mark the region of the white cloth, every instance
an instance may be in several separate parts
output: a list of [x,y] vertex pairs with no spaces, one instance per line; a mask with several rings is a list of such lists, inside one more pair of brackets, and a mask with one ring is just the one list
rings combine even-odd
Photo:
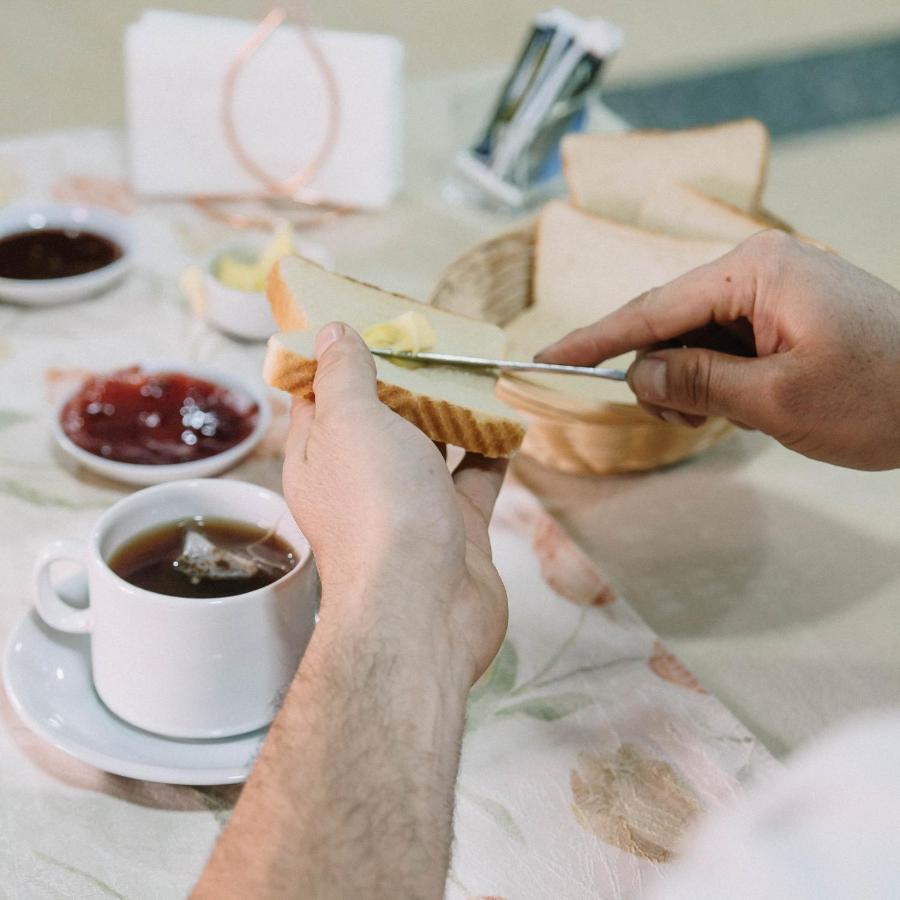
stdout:
[[813,743],[770,781],[749,794],[730,811],[720,811],[706,818],[686,845],[680,861],[673,866],[652,896],[657,900],[727,900],[790,898],[797,900],[886,900],[900,896],[900,710],[860,720]]

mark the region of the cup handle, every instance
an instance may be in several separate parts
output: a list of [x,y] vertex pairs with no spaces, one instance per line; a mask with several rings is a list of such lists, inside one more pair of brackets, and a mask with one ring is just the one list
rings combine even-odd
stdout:
[[91,628],[91,609],[76,609],[62,600],[51,582],[50,574],[53,564],[58,561],[67,560],[86,565],[87,546],[81,541],[63,539],[54,541],[45,547],[37,559],[33,571],[33,579],[36,609],[43,621],[52,628],[69,633],[88,633]]

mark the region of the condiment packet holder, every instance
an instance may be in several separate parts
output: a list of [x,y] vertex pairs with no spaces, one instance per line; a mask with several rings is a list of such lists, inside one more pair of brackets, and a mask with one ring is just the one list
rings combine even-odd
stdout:
[[587,129],[591,104],[604,64],[618,51],[624,39],[621,29],[601,18],[582,19],[558,7],[539,15],[498,98],[486,127],[473,145],[455,157],[455,175],[445,184],[444,195],[451,200],[469,201],[486,207],[516,209],[539,203],[558,191],[561,178],[560,142],[565,134]]

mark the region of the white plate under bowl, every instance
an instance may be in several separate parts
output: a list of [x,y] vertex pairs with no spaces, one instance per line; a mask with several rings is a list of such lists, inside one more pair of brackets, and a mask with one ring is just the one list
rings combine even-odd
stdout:
[[47,627],[32,610],[19,622],[10,637],[3,663],[3,678],[6,691],[18,715],[31,730],[58,749],[101,770],[131,778],[172,784],[205,785],[236,783],[245,781],[268,730],[264,729],[231,738],[204,740],[179,740],[152,734],[125,723],[106,708],[93,689],[90,665],[90,638],[86,635],[64,634]]
[[136,363],[147,373],[166,371],[179,372],[218,384],[252,399],[257,404],[259,411],[255,427],[244,440],[224,452],[202,459],[177,464],[151,465],[129,463],[107,459],[86,451],[73,442],[63,431],[60,416],[64,405],[81,389],[80,385],[64,396],[54,409],[51,429],[54,439],[64,453],[86,468],[100,475],[117,481],[134,485],[147,486],[175,480],[210,477],[220,474],[236,465],[259,444],[271,422],[271,405],[265,388],[242,376],[223,370],[198,364],[162,361],[140,361]]
[[62,228],[93,232],[111,240],[122,248],[122,256],[108,265],[87,273],[67,277],[48,279],[13,279],[0,277],[0,298],[24,305],[51,305],[93,296],[111,287],[124,276],[133,263],[135,255],[134,229],[126,218],[104,208],[68,204],[23,202],[0,209],[0,238],[16,233],[47,228]]

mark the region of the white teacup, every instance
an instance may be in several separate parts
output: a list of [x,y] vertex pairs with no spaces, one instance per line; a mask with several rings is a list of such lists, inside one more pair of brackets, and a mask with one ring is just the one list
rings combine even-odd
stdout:
[[[98,519],[87,542],[56,540],[41,553],[34,567],[36,610],[48,625],[63,632],[90,633],[93,680],[98,694],[109,709],[124,720],[143,729],[171,737],[191,739],[224,737],[248,732],[268,724],[275,716],[282,692],[292,678],[313,629],[318,597],[318,579],[309,546],[279,495],[250,483],[221,479],[199,479],[156,485],[121,499]],[[239,595],[211,599],[169,596],[134,586],[109,569],[108,560],[125,542],[152,527],[195,516],[235,520],[267,529],[273,528],[296,551],[297,563],[289,573],[265,587]],[[64,603],[51,583],[50,569],[57,560],[73,560],[86,565],[90,600],[86,610]]]

